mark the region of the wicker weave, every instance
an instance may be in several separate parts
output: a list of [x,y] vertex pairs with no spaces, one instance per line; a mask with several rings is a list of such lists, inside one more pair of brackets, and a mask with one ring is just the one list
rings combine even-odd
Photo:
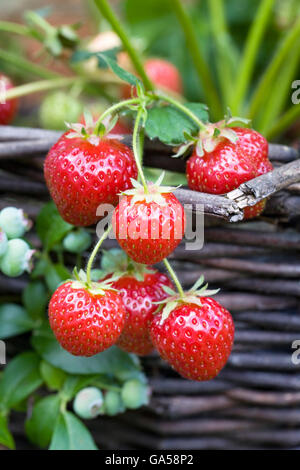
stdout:
[[[300,165],[295,151],[286,147],[272,146],[271,156],[275,166],[281,169],[275,189],[263,216],[257,221],[232,224],[211,215],[219,215],[209,210],[206,224],[204,249],[196,253],[185,251],[181,244],[171,258],[184,286],[189,287],[202,272],[211,287],[221,287],[221,292],[216,296],[233,314],[236,326],[235,347],[227,366],[215,380],[205,383],[190,382],[182,379],[154,354],[143,361],[150,380],[153,394],[149,408],[136,412],[130,412],[113,419],[101,418],[89,424],[101,448],[199,449],[300,448],[300,366],[292,363],[292,343],[300,338],[300,218]],[[23,207],[34,219],[44,201],[50,199],[42,176],[42,164],[46,151],[58,134],[31,130],[17,142],[13,139],[11,127],[0,129],[0,190],[2,194],[0,208],[10,204]],[[167,157],[167,151],[153,144],[148,144],[145,163],[180,171],[184,168],[182,162],[174,162]],[[25,285],[26,279],[9,279],[2,277],[0,281],[0,294],[19,293]],[[284,168],[294,164],[293,180],[283,178]],[[241,207],[239,198],[233,202]],[[224,212],[223,220],[231,216]],[[200,195],[194,193],[195,200]]]

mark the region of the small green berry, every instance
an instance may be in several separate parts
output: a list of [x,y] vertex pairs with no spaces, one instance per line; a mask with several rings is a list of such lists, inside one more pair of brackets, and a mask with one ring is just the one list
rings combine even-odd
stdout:
[[7,249],[7,246],[8,242],[6,233],[0,228],[0,257],[2,257],[5,253]]
[[114,416],[125,411],[125,408],[120,393],[112,390],[108,390],[110,391],[107,391],[104,397],[104,411],[107,415],[112,416]]
[[84,419],[93,419],[101,413],[101,409],[103,405],[103,396],[101,390],[95,387],[88,387],[81,390],[76,396],[73,403],[73,408],[76,414],[80,417]]
[[32,223],[31,222],[24,213],[22,209],[18,209],[14,207],[5,207],[0,213],[0,226],[4,231],[9,239],[17,238],[22,237],[25,233],[27,231],[31,228]]
[[126,382],[123,386],[121,394],[123,402],[126,408],[132,409],[136,409],[142,406],[147,404],[149,400],[149,388],[145,384],[140,381],[136,379],[133,379]]
[[78,230],[71,232],[64,238],[63,242],[63,246],[66,251],[73,253],[81,253],[88,249],[91,245],[92,241],[90,233],[83,229],[78,229]]
[[30,272],[32,268],[32,257],[35,251],[30,249],[29,245],[25,241],[21,239],[8,240],[7,249],[1,260],[1,269],[4,274],[10,277],[15,277],[19,276],[25,272],[25,271]]
[[45,129],[60,130],[65,130],[66,126],[66,122],[72,123],[77,122],[79,117],[82,112],[82,104],[76,99],[62,91],[58,91],[50,94],[45,98],[40,108],[40,120],[42,125]]

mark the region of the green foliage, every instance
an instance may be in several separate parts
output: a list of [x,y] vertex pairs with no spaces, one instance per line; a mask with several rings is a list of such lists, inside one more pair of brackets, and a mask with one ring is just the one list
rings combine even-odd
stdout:
[[54,245],[61,241],[67,233],[73,229],[73,226],[64,221],[60,216],[56,207],[53,202],[48,202],[43,208],[39,214],[37,218],[36,225],[36,229],[39,236],[46,250],[49,250],[54,247]]
[[50,328],[46,325],[36,331],[32,339],[33,346],[41,357],[55,367],[58,367],[70,374],[88,375],[95,374],[107,374],[108,376],[117,375],[121,369],[126,371],[130,374],[140,370],[140,366],[133,356],[126,353],[115,346],[95,356],[89,358],[72,356],[59,345],[54,336]]
[[[153,139],[157,138],[166,144],[173,145],[179,144],[185,141],[184,133],[195,134],[198,129],[195,123],[188,117],[179,110],[174,108],[173,106],[162,106],[160,107],[154,107],[149,110],[148,113],[146,125],[146,132],[149,138]],[[201,120],[204,122],[208,122],[208,115],[207,108],[204,104],[194,103],[189,103],[184,105],[197,116]]]
[[49,389],[53,391],[57,391],[61,389],[66,380],[67,377],[65,373],[60,369],[52,366],[52,365],[45,361],[41,361],[40,370],[41,375],[45,383]]
[[40,361],[38,355],[33,352],[25,352],[14,358],[6,367],[0,381],[0,410],[2,409],[6,410],[15,406],[29,396],[30,394],[41,386],[42,380],[39,369]]
[[90,433],[80,420],[71,413],[69,412],[65,411],[62,413],[60,413],[59,417],[56,423],[50,446],[50,450],[97,450],[97,446],[96,446]]
[[7,421],[7,417],[5,416],[0,414],[0,444],[10,449],[15,449],[15,445],[13,437],[8,428]]
[[26,421],[25,426],[26,433],[31,442],[43,448],[48,447],[50,443],[59,414],[61,401],[59,395],[50,395],[44,398],[43,398],[36,403],[33,408],[31,417]]
[[23,292],[22,298],[25,309],[32,319],[37,319],[42,318],[45,314],[48,301],[48,293],[44,284],[42,281],[36,280],[38,281],[32,281],[27,284]]
[[31,330],[34,326],[34,322],[33,320],[24,308],[19,305],[9,303],[0,305],[0,339],[4,339],[24,333]]

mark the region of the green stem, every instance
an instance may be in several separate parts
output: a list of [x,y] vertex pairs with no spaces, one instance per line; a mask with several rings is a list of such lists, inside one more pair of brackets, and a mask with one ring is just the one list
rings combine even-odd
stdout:
[[165,265],[165,266],[173,280],[179,293],[181,298],[183,298],[185,294],[180,282],[175,272],[171,266],[166,257],[163,261]]
[[50,80],[40,81],[35,82],[15,87],[5,92],[5,97],[7,100],[27,95],[38,92],[69,86],[73,84],[78,80],[82,80],[75,77],[71,77],[67,78],[63,77],[64,78],[55,78]]
[[296,105],[295,105],[286,112],[273,126],[266,131],[266,137],[268,140],[272,139],[281,134],[286,130],[300,117],[300,104]]
[[140,99],[138,98],[133,98],[131,99],[125,100],[113,105],[110,107],[100,116],[95,125],[95,131],[96,135],[98,132],[98,128],[99,126],[107,116],[109,116],[117,111],[119,111],[121,108],[140,103]]
[[186,12],[180,0],[170,0],[170,5],[176,15],[185,35],[186,43],[194,63],[196,71],[201,82],[206,96],[207,103],[211,109],[211,113],[219,119],[223,114],[223,113],[218,94],[214,84],[213,78],[200,49],[195,31],[194,26],[189,16]]
[[237,82],[235,89],[234,98],[231,104],[231,109],[234,115],[238,113],[241,108],[245,98],[252,76],[256,58],[257,58],[258,52],[266,27],[272,11],[273,5],[275,0],[263,0],[260,4],[255,18],[253,22],[247,38],[241,64],[240,64]]
[[142,166],[142,159],[140,150],[141,150],[139,135],[140,125],[144,111],[145,110],[141,107],[138,111],[134,127],[133,134],[132,143],[133,147],[133,151],[136,163],[138,169],[138,173],[141,180],[144,188],[145,194],[148,194],[148,188],[144,174]]
[[124,48],[127,52],[133,64],[136,71],[142,80],[146,90],[150,91],[154,91],[154,87],[152,83],[146,73],[144,69],[143,64],[136,50],[131,43],[128,35],[124,28],[111,8],[107,0],[95,0],[96,5],[106,19],[111,25],[113,29],[122,41]]
[[160,100],[168,102],[188,116],[189,118],[195,122],[195,123],[201,130],[205,130],[206,126],[194,113],[181,103],[167,95],[163,95],[163,94],[158,93],[153,96]]
[[0,59],[12,65],[16,68],[18,72],[23,72],[35,75],[40,77],[44,79],[58,78],[60,75],[45,68],[35,64],[25,59],[19,55],[0,49]]
[[94,248],[92,252],[88,261],[86,273],[87,277],[87,284],[90,285],[91,285],[91,270],[96,256],[101,246],[104,241],[108,236],[112,228],[112,227],[110,224],[109,226],[97,243]]
[[297,40],[299,39],[300,35],[300,18],[295,24],[291,31],[288,33],[283,41],[279,46],[272,60],[264,74],[259,85],[256,90],[250,104],[249,118],[253,119],[260,108],[269,90],[273,88],[273,81],[279,78],[277,76],[281,66],[284,61]]
[[6,21],[0,21],[0,31],[13,33],[25,36],[31,36],[31,33],[29,28],[20,24]]

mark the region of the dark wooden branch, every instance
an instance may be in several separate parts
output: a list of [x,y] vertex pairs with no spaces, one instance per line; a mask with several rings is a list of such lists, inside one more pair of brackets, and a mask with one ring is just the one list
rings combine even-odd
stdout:
[[[259,354],[256,349],[253,353],[244,352],[233,352],[230,357],[228,363],[232,368],[261,370],[268,371],[299,371],[300,365],[293,364],[291,360],[291,354],[264,351]],[[256,333],[257,335],[257,340],[255,337],[255,344],[270,344],[270,339],[273,344],[292,344],[295,338],[295,334],[291,333],[281,333],[256,330],[257,331],[252,330],[248,336],[248,331],[236,332],[237,337],[235,339],[236,342],[247,340],[252,341]],[[283,336],[282,342],[279,342],[279,337]],[[271,336],[275,338],[271,340]],[[288,341],[292,338],[291,342]],[[265,343],[262,342],[266,339]]]
[[240,187],[227,194],[228,198],[236,202],[240,208],[244,208],[248,206],[252,206],[261,200],[268,197],[293,183],[298,183],[300,180],[300,160],[294,161],[278,168],[273,171],[255,178],[247,183],[243,183]]
[[280,331],[284,331],[299,332],[299,339],[300,337],[300,317],[298,312],[293,313],[285,312],[259,312],[254,311],[250,312],[241,312],[236,314],[236,318],[245,322],[248,324],[253,325],[260,326],[264,328],[274,329]]
[[280,310],[297,308],[299,301],[295,297],[273,296],[261,295],[252,293],[232,292],[226,292],[222,291],[214,296],[215,299],[231,312],[256,310],[261,311],[278,311]]

